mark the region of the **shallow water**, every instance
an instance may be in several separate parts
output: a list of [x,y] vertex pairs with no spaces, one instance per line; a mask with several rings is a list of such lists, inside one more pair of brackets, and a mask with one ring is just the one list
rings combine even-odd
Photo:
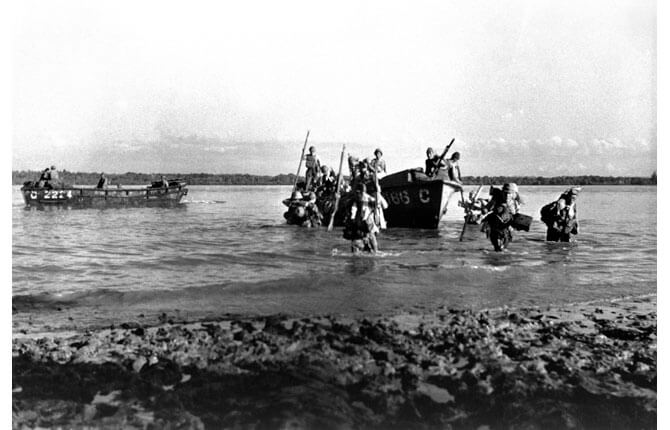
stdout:
[[282,200],[290,194],[291,186],[191,186],[185,204],[178,208],[152,208],[57,210],[25,209],[18,187],[13,187],[13,253],[12,266],[14,300],[65,301],[81,309],[129,306],[135,309],[165,307],[196,311],[245,314],[286,313],[384,313],[445,305],[477,309],[501,306],[545,305],[652,293],[656,292],[656,187],[634,186],[586,186],[577,202],[581,231],[576,244],[545,243],[545,227],[539,220],[539,208],[557,197],[566,187],[525,186],[520,189],[527,202],[520,212],[534,216],[530,232],[516,232],[508,251],[497,254],[477,226],[470,226],[463,242],[459,242],[463,212],[453,200],[438,230],[389,229],[379,237],[381,256],[352,256],[340,230],[306,229],[284,224]]

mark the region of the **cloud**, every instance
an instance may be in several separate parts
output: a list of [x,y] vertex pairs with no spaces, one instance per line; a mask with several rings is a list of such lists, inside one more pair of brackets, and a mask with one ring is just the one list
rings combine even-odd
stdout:
[[118,141],[114,141],[111,146],[116,150],[122,152],[135,152],[141,150],[143,145],[141,142],[134,142]]

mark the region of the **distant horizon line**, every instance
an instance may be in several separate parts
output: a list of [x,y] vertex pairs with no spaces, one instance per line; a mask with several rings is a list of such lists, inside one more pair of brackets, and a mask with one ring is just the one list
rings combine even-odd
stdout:
[[[158,176],[163,175],[167,176],[192,175],[227,176],[250,176],[262,178],[273,178],[281,176],[285,176],[296,177],[294,173],[261,174],[245,173],[218,173],[196,172],[187,173],[183,172],[178,173],[174,172],[140,172],[130,171],[118,173],[114,172],[96,171],[70,171],[66,169],[57,169],[57,171],[64,172],[75,175],[79,174],[86,175],[98,175],[102,173],[109,175],[154,175]],[[527,178],[574,178],[578,177],[603,178],[648,178],[656,176],[656,170],[650,174],[644,175],[613,175],[591,174],[561,175],[543,176],[545,175],[525,175],[513,174],[509,175],[497,174],[473,175],[463,175],[462,178],[502,177]],[[43,170],[12,170],[12,174],[22,174],[35,173],[39,174]],[[393,172],[386,175],[394,174],[399,172]],[[301,178],[305,175],[297,175]]]

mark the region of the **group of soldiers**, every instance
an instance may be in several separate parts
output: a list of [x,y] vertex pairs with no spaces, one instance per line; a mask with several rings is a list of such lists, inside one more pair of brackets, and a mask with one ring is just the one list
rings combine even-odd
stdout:
[[[289,209],[284,215],[289,223],[310,227],[333,223],[332,219],[337,215],[339,223],[344,225],[343,237],[352,241],[352,251],[356,253],[363,251],[373,253],[378,250],[376,235],[386,227],[383,211],[388,205],[379,188],[379,179],[387,174],[386,164],[381,149],[375,149],[373,157],[358,159],[352,156],[348,157],[350,180],[347,184],[339,182],[334,170],[320,162],[315,147],[311,146],[308,153],[303,157],[306,167],[305,182],[294,189],[290,199],[283,200]],[[460,203],[466,211],[466,223],[480,224],[497,252],[503,250],[512,239],[512,229],[528,231],[532,217],[518,213],[524,202],[515,183],[505,183],[502,188],[490,187],[488,197],[484,198],[471,193],[467,202],[464,198]],[[560,195],[558,199],[544,206],[541,211],[541,219],[547,226],[547,241],[569,242],[579,231],[577,217],[576,200],[581,188],[571,187]],[[462,184],[459,151],[446,158],[447,154],[454,141],[452,141],[439,156],[432,147],[427,149],[424,174],[432,178],[440,178]],[[343,199],[340,205],[340,195]]]
[[[472,224],[482,224],[482,230],[491,241],[496,251],[502,251],[512,239],[512,228],[528,231],[532,217],[520,214],[519,210],[524,201],[519,192],[518,186],[513,183],[505,183],[501,189],[490,187],[488,198],[479,198],[476,192],[471,192],[468,200],[462,203],[466,211],[466,222]],[[570,187],[561,194],[558,199],[542,207],[541,212],[541,221],[547,225],[547,231],[546,240],[554,242],[570,242],[579,232],[576,201],[581,187]]]
[[332,225],[336,218],[338,224],[344,225],[344,237],[352,242],[352,252],[364,251],[373,253],[377,251],[376,236],[380,230],[386,227],[382,210],[388,206],[381,193],[378,182],[386,173],[386,163],[381,149],[375,149],[373,157],[359,159],[353,156],[348,156],[349,182],[339,181],[333,169],[321,162],[316,154],[316,150],[313,145],[303,159],[306,165],[305,182],[297,184],[290,198],[282,202],[289,208],[284,215],[288,223],[309,227],[316,227],[322,225]]
[[53,189],[58,188],[62,186],[56,166],[52,165],[50,168],[48,167],[44,169],[41,173],[39,178],[35,185],[37,189],[38,188]]

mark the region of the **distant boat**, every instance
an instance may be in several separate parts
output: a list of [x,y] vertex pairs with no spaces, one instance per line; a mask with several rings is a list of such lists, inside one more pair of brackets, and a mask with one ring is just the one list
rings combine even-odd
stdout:
[[462,185],[447,178],[445,172],[441,171],[436,177],[429,177],[420,169],[409,169],[386,176],[379,180],[381,191],[388,204],[388,208],[384,210],[384,215],[389,227],[436,229],[441,219],[447,211],[447,205],[452,195],[463,190]]
[[69,207],[78,208],[160,206],[175,206],[181,203],[182,198],[188,193],[186,180],[178,179],[170,179],[166,188],[161,182],[154,182],[148,186],[136,186],[100,188],[84,187],[40,188],[36,187],[33,182],[26,182],[21,190],[26,205],[42,207]]

